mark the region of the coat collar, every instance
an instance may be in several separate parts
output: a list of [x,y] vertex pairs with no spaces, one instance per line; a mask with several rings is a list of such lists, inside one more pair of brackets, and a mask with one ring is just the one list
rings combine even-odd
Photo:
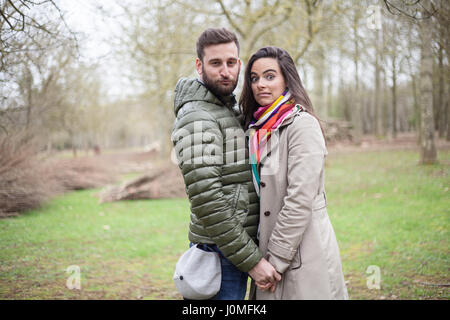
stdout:
[[[295,111],[283,120],[283,121],[279,128],[286,126],[292,123],[295,117],[300,114],[303,110],[301,106],[300,107],[300,108]],[[295,106],[299,106],[298,104]]]

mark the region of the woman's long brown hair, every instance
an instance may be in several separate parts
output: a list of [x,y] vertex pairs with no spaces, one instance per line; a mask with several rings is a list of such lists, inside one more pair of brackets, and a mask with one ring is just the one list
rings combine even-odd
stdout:
[[[320,121],[315,113],[312,104],[306,91],[304,88],[294,62],[288,52],[280,48],[272,46],[268,46],[260,49],[251,56],[246,66],[244,80],[243,90],[239,102],[243,111],[245,123],[245,130],[253,119],[253,114],[260,106],[254,98],[251,86],[251,70],[254,62],[261,58],[273,58],[277,61],[283,76],[287,87],[292,95],[296,103],[304,107],[305,110],[316,118],[320,125]],[[321,128],[323,133],[322,125]]]

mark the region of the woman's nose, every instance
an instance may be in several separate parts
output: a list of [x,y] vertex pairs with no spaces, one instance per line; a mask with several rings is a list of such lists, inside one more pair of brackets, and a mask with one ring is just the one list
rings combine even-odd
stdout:
[[258,89],[262,89],[266,87],[265,81],[263,79],[259,79],[257,83],[257,87]]

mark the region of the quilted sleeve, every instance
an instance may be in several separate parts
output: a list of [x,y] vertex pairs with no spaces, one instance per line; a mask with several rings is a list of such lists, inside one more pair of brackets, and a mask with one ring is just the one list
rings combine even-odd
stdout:
[[187,193],[191,206],[191,211],[199,221],[209,236],[219,248],[226,258],[243,272],[247,272],[253,268],[262,257],[260,250],[235,216],[232,204],[232,195],[224,195],[222,187],[223,143],[223,135],[219,124],[208,112],[197,109],[195,111],[184,114],[175,127],[172,136],[179,165],[183,174]]

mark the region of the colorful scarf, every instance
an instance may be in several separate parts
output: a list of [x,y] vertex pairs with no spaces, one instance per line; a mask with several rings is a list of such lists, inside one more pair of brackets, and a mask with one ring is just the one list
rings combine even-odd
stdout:
[[271,104],[257,109],[257,111],[253,113],[254,118],[249,125],[249,142],[250,162],[252,170],[253,182],[259,198],[260,192],[260,180],[258,170],[262,153],[273,131],[277,130],[286,118],[295,111],[301,109],[300,105],[295,105],[295,103],[291,96],[291,95],[287,88],[286,91],[277,99]]

